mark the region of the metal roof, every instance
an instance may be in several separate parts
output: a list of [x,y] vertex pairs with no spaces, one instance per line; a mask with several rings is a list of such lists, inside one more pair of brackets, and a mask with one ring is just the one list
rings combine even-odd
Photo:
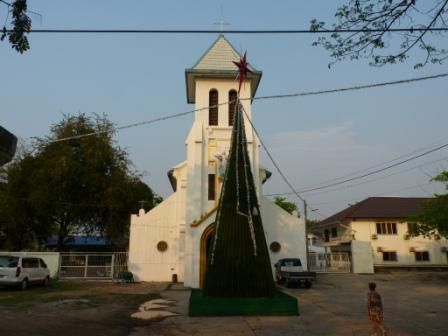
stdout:
[[391,197],[370,197],[335,214],[318,223],[318,226],[340,222],[346,219],[360,219],[364,218],[373,219],[387,218],[394,219],[405,218],[416,212],[428,198]]
[[[188,103],[195,103],[195,81],[197,77],[228,78],[236,78],[238,74],[237,68],[233,63],[233,61],[239,61],[241,56],[228,40],[221,34],[202,56],[199,59],[194,66],[185,71],[186,76],[187,98]],[[263,72],[257,70],[249,64],[249,69],[253,72],[248,74],[247,78],[251,81],[251,92],[253,98],[254,96],[259,84]]]

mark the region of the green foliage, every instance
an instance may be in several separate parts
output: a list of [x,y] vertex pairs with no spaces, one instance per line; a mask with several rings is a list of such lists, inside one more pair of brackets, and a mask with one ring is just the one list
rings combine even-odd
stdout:
[[[442,63],[448,56],[448,51],[440,46],[436,48],[435,43],[439,44],[444,40],[436,41],[434,37],[444,33],[440,32],[432,32],[427,29],[436,28],[446,28],[446,21],[448,17],[448,0],[430,0],[426,1],[404,0],[349,0],[348,3],[338,8],[335,14],[336,22],[330,28],[326,28],[325,22],[314,19],[310,23],[310,29],[314,31],[323,31],[327,29],[338,30],[358,30],[357,32],[347,33],[334,32],[328,38],[324,36],[318,38],[312,45],[324,47],[335,61],[330,63],[329,68],[334,62],[347,59],[356,60],[363,58],[370,59],[370,65],[377,66],[402,62],[408,59],[410,51],[414,49],[423,52],[423,60],[415,64],[415,69],[430,63]],[[390,29],[408,29],[407,31],[398,33],[391,33]]]
[[[28,153],[3,169],[4,184],[0,193],[0,221],[3,225],[3,233],[8,247],[17,249],[30,248],[48,238],[49,234],[56,234],[59,239],[57,248],[61,249],[69,236],[76,234],[101,234],[118,244],[127,241],[130,213],[138,211],[140,201],[144,201],[146,210],[153,207],[154,195],[149,187],[142,182],[139,177],[129,169],[130,163],[124,150],[114,144],[112,139],[113,125],[104,117],[96,116],[90,119],[84,115],[77,116],[65,116],[63,120],[52,127],[50,136],[36,141],[32,153]],[[95,133],[91,136],[79,138],[76,135]],[[56,140],[73,136],[73,140],[63,141]]]
[[27,51],[30,47],[27,36],[31,29],[31,24],[32,22],[30,18],[27,14],[27,0],[15,0],[10,6],[9,3],[1,2],[11,8],[9,10],[12,16],[11,25],[12,23],[12,30],[8,32],[5,25],[3,28],[1,33],[0,40],[3,41],[7,35],[13,49],[20,53]]
[[[412,222],[416,223],[412,227],[411,235],[416,235],[433,236],[438,234],[448,238],[448,194],[444,194],[442,195],[437,195],[425,202],[420,210],[409,218],[407,222]],[[431,180],[442,182],[448,186],[448,171],[444,171]]]
[[293,212],[298,210],[298,208],[296,204],[292,202],[287,201],[286,198],[280,197],[278,196],[274,198],[275,204],[277,205],[286,211],[291,214],[293,214]]

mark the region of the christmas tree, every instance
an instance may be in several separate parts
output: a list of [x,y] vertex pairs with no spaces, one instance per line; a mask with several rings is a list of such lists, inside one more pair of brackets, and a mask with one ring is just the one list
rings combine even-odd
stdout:
[[209,251],[203,291],[203,296],[230,297],[261,297],[272,296],[275,292],[271,266],[252,172],[247,147],[247,142],[244,124],[244,110],[238,100],[233,126],[231,145],[216,218],[214,238]]

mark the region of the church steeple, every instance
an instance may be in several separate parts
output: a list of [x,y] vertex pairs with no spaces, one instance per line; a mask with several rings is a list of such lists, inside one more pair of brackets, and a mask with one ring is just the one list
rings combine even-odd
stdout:
[[[239,71],[231,61],[239,61],[241,56],[228,40],[221,34],[203,55],[199,59],[192,68],[186,69],[185,74],[186,78],[187,98],[187,103],[196,103],[196,78],[228,78],[235,79]],[[257,70],[251,66],[248,66],[252,72],[247,78],[251,84],[251,97],[254,97],[262,75],[262,72]]]

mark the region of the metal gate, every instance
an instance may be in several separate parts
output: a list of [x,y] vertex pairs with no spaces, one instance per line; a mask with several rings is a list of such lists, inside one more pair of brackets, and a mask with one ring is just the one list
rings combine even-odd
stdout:
[[308,254],[310,270],[318,272],[338,272],[347,273],[351,272],[351,262],[350,253],[346,252],[319,253],[314,253],[312,252]]
[[59,277],[62,279],[107,279],[111,280],[117,277],[118,273],[121,271],[127,270],[127,252],[109,253],[93,253],[74,252],[70,253],[60,253],[59,270]]

